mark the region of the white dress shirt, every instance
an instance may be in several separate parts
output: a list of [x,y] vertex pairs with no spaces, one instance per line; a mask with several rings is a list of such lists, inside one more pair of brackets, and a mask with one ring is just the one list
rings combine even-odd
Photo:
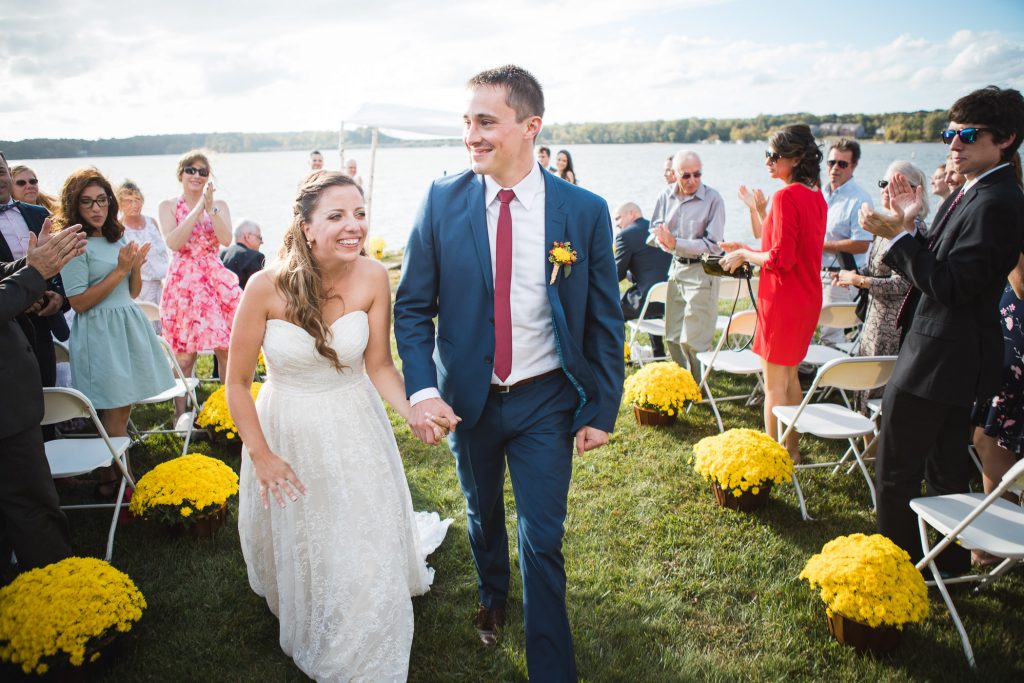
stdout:
[[[29,229],[24,218],[18,209],[9,209],[0,214],[0,230],[10,249],[14,262],[26,256],[29,242]],[[13,200],[9,200],[8,205],[13,204]]]

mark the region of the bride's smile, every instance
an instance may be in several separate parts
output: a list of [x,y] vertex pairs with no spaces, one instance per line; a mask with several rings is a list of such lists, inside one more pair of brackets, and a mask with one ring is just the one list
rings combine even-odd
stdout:
[[363,196],[355,186],[333,186],[324,191],[323,196],[310,219],[304,226],[304,233],[315,258],[323,263],[339,260],[346,262],[351,261],[358,257],[363,248],[368,230]]

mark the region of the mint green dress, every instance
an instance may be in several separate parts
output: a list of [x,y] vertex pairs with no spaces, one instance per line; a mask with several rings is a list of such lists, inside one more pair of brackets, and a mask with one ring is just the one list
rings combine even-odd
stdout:
[[[174,382],[167,359],[147,318],[131,299],[129,291],[129,278],[125,277],[106,298],[87,311],[75,315],[70,336],[71,386],[86,395],[97,409],[124,407],[157,394],[173,386]],[[89,237],[86,252],[72,260],[60,271],[66,295],[71,297],[82,293],[105,278],[116,266],[120,249],[126,242],[123,237],[113,244],[101,236]]]

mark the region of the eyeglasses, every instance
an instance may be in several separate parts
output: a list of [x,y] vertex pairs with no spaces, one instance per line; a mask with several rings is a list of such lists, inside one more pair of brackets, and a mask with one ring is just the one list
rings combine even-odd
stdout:
[[987,131],[995,133],[995,129],[983,127],[969,127],[958,130],[948,129],[941,132],[940,136],[945,144],[950,144],[955,137],[959,137],[962,142],[966,144],[973,144],[977,139],[977,135],[981,132]]
[[209,168],[200,167],[188,166],[183,169],[185,174],[191,175],[195,175],[197,174],[202,177],[208,177],[210,173]]
[[109,199],[106,193],[93,199],[85,197],[80,198],[79,204],[82,209],[88,210],[92,209],[94,205],[103,208],[108,207]]
[[768,161],[773,164],[778,162],[783,157],[780,153],[769,150],[765,150],[765,156]]
[[37,178],[32,178],[30,179],[20,179],[15,181],[15,185],[19,187],[23,187],[29,185],[35,186],[39,183]]
[[702,176],[702,171],[697,171],[692,173],[686,172],[688,173],[677,174],[677,179],[688,180],[692,178],[700,179]]
[[838,165],[840,169],[846,170],[850,166],[850,162],[844,160],[834,159],[830,159],[826,161],[828,168]]

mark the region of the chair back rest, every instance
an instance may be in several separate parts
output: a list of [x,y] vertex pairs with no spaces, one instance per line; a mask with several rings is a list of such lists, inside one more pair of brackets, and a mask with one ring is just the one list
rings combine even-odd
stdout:
[[819,316],[818,326],[822,326],[842,328],[850,328],[859,326],[862,323],[856,314],[856,303],[841,302],[843,303],[834,303],[823,306]]
[[149,321],[154,322],[160,322],[160,311],[158,306],[150,302],[144,301],[137,301],[136,304],[144,313]]
[[1016,462],[1014,466],[1009,469],[1004,476],[1000,484],[1006,484],[1006,490],[1010,491],[1017,494],[1024,494],[1024,459]]
[[753,336],[756,328],[757,314],[754,310],[737,311],[731,318],[722,337],[727,337],[731,335]]
[[56,362],[59,363],[70,363],[70,355],[69,348],[66,343],[54,339],[52,340]]
[[[186,378],[174,352],[173,351],[168,341],[161,336],[158,336],[157,339],[160,344],[166,358],[172,373],[175,379],[184,381]],[[227,372],[226,368],[221,371]]]
[[897,356],[868,356],[865,357],[842,358],[830,361],[820,368],[814,383],[820,387],[833,387],[846,391],[865,391],[884,386],[888,381],[894,369]]
[[41,422],[42,425],[49,425],[75,418],[94,419],[98,422],[98,418],[90,401],[85,395],[74,389],[63,387],[44,387],[44,416]]
[[740,298],[749,296],[752,290],[755,297],[757,296],[759,279],[757,276],[750,279],[750,291],[748,289],[746,280],[739,278],[724,277],[719,279],[719,292],[718,296],[719,300],[727,301],[731,301],[735,300],[738,294]]
[[650,288],[642,306],[639,317],[640,320],[644,319],[648,308],[649,304],[654,303],[666,303],[668,284],[666,280],[655,284]]

